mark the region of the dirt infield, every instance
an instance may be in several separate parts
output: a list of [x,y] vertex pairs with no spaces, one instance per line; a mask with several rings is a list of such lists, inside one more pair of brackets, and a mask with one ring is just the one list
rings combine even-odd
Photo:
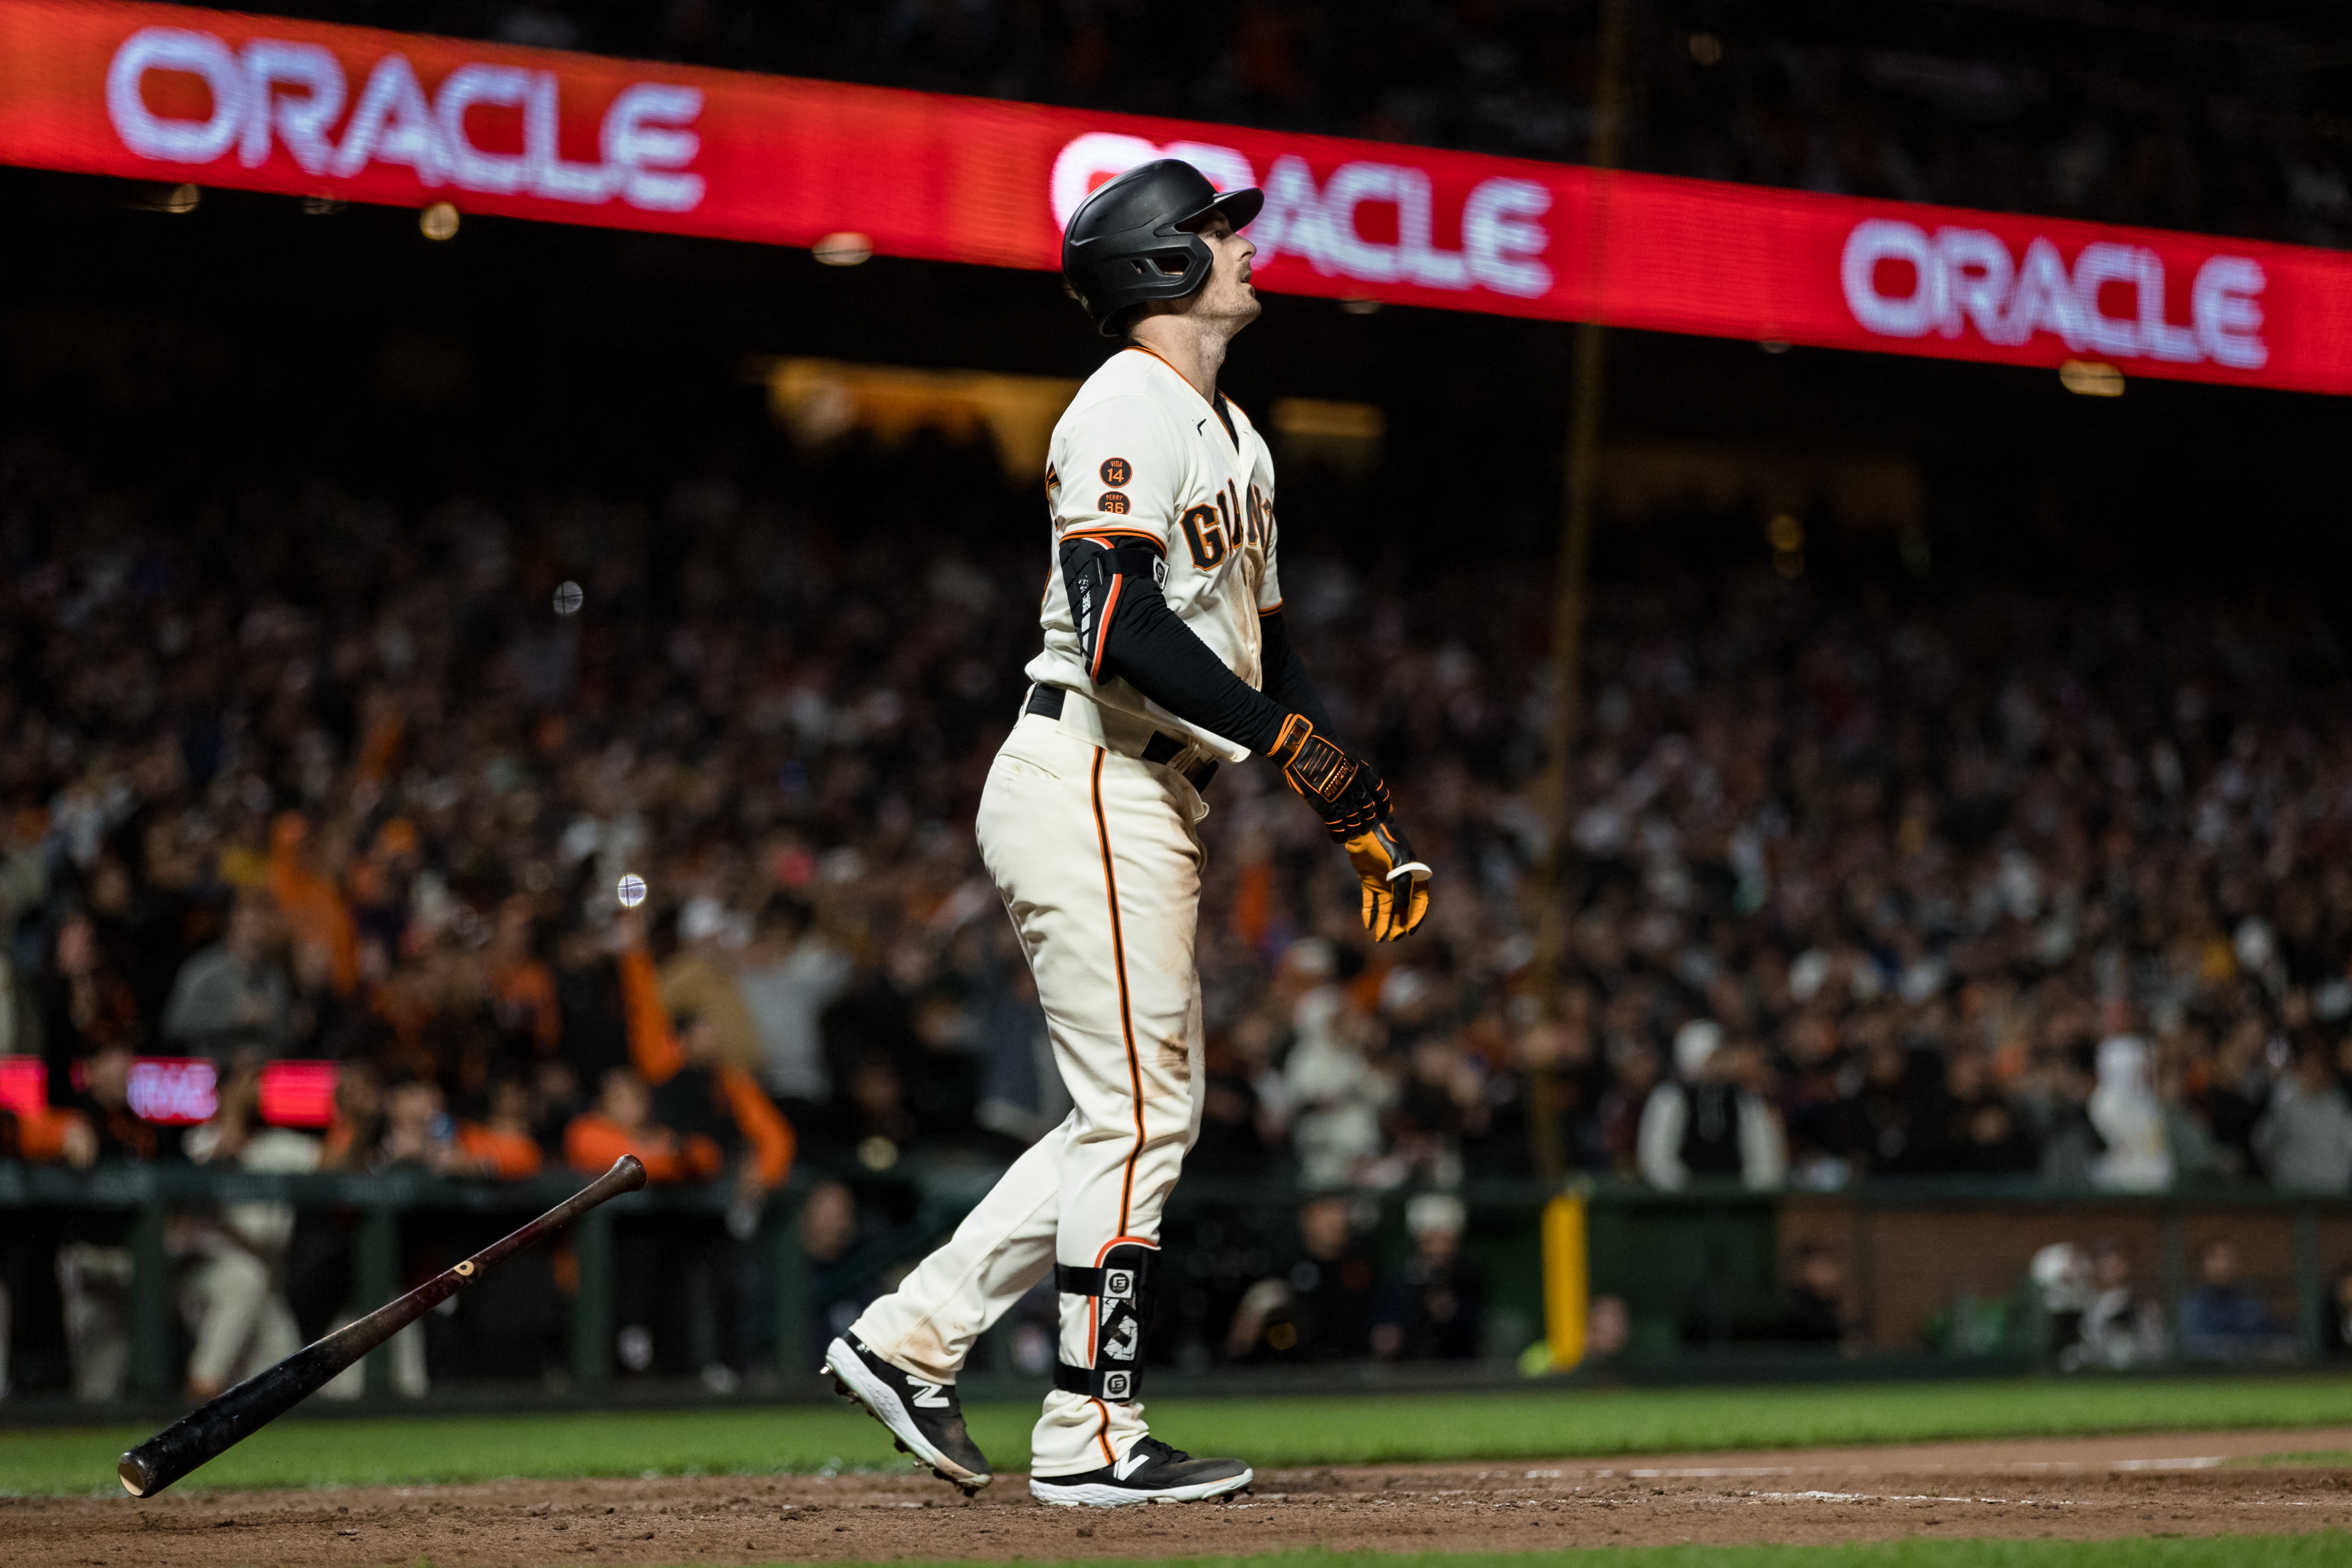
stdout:
[[1910,1536],[2108,1538],[2127,1535],[2293,1532],[2352,1526],[2352,1470],[2224,1468],[2231,1458],[2352,1449],[2352,1428],[1657,1457],[1592,1461],[1261,1472],[1255,1492],[1233,1503],[1080,1512],[1037,1507],[1013,1476],[968,1504],[945,1485],[911,1473],[569,1481],[218,1494],[0,1500],[0,1564],[151,1564],[164,1568],[327,1563],[478,1565],[1170,1555],[1302,1547],[1518,1550],[1608,1544],[1819,1542]]

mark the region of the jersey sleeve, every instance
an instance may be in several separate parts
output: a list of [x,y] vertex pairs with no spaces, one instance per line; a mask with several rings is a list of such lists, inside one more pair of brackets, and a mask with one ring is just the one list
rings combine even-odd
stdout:
[[1091,537],[1109,540],[1122,535],[1146,538],[1166,551],[1181,489],[1181,447],[1168,437],[1166,413],[1144,397],[1130,395],[1107,398],[1068,416],[1058,436],[1048,486],[1057,541]]

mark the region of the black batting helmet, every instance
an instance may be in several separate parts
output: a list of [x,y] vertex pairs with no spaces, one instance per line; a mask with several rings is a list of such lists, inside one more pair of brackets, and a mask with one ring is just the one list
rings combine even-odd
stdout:
[[1159,159],[1124,173],[1093,192],[1072,215],[1065,235],[1061,267],[1066,280],[1104,336],[1119,337],[1127,310],[1150,300],[1185,299],[1204,285],[1213,262],[1209,247],[1192,230],[1216,213],[1223,213],[1236,231],[1250,222],[1263,206],[1263,193],[1254,187],[1219,193],[1194,166],[1176,159]]

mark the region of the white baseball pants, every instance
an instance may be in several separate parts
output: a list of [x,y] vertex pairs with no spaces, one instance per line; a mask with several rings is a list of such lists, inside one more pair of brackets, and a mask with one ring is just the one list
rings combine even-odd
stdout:
[[[1073,694],[1060,720],[1025,713],[993,761],[978,811],[978,842],[1028,956],[1073,1110],[1008,1170],[949,1241],[852,1326],[858,1339],[892,1363],[925,1380],[953,1383],[976,1337],[1059,1263],[1091,1269],[1119,1237],[1157,1243],[1162,1205],[1198,1129],[1202,1020],[1194,942],[1202,854],[1195,823],[1206,811],[1195,788],[1172,768],[1139,760],[1148,730],[1128,734],[1121,717]],[[1117,1403],[1059,1390],[1048,1393],[1033,1436],[1033,1474],[1079,1474],[1114,1463],[1147,1431],[1141,1401]],[[1060,1354],[1067,1364],[1090,1365],[1094,1311],[1089,1297],[1061,1296]]]

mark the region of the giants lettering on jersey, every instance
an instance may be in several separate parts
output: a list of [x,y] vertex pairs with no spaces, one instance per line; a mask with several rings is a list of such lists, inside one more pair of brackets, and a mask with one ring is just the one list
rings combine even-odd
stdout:
[[1195,569],[1212,571],[1227,557],[1229,538],[1236,548],[1261,545],[1270,537],[1272,509],[1255,484],[1250,486],[1245,500],[1239,499],[1230,479],[1212,505],[1202,504],[1187,508],[1179,521]]
[[1227,401],[1220,411],[1165,360],[1141,346],[1111,354],[1066,406],[1051,439],[1046,483],[1054,563],[1040,610],[1045,646],[1025,669],[1032,680],[1087,694],[1094,702],[1170,734],[1189,733],[1213,755],[1239,762],[1249,750],[1229,737],[1214,735],[1157,706],[1100,659],[1123,604],[1112,593],[1118,584],[1138,589],[1146,557],[1167,606],[1237,679],[1255,686],[1262,677],[1262,616],[1280,605],[1271,453],[1245,413]]

